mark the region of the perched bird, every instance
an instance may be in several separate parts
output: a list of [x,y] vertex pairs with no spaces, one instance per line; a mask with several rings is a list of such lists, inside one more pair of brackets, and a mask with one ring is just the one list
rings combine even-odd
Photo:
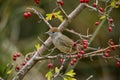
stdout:
[[71,53],[72,54],[76,52],[77,50],[74,46],[73,48],[74,41],[68,37],[61,33],[59,29],[56,28],[58,27],[54,27],[52,28],[47,32],[46,33],[50,35],[48,36],[50,36],[55,47],[59,50],[64,53]]

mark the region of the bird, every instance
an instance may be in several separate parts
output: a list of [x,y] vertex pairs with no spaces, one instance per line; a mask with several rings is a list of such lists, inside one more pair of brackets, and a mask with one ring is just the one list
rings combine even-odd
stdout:
[[61,32],[57,27],[54,27],[50,28],[48,32],[45,32],[51,37],[53,45],[59,50],[64,53],[67,53],[72,54],[77,52],[77,48],[75,47],[73,47],[74,41],[65,35],[61,33]]

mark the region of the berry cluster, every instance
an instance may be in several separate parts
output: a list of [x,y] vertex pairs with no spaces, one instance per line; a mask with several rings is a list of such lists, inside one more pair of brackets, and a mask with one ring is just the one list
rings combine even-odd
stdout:
[[13,56],[13,61],[16,61],[19,56],[20,58],[20,53],[14,53]]
[[[108,25],[109,23],[108,30],[110,32],[112,32],[113,28],[112,30],[112,26],[114,26],[113,23],[113,19],[112,18],[108,18]],[[97,2],[94,2],[92,6],[98,9],[99,12],[102,13],[104,12],[104,8],[100,7],[95,3]],[[97,21],[95,23],[96,26],[100,24],[99,23],[101,22]]]
[[108,26],[108,31],[111,32],[112,30],[113,23],[113,19],[111,17],[109,20],[108,18],[109,28]]
[[88,42],[85,38],[83,41],[82,39],[82,44],[84,49],[88,47]]
[[91,1],[89,0],[80,0],[80,3],[89,3]]
[[29,18],[31,16],[31,12],[24,12],[23,16],[25,17],[23,18]]
[[[22,68],[20,67],[23,67],[30,58],[26,57],[24,61],[19,65],[18,64],[15,66],[15,70],[18,71]],[[17,59],[17,58],[21,57],[21,54],[19,53],[14,53],[13,56],[13,61],[16,61]]]
[[77,61],[77,60],[78,59],[74,58],[70,61],[70,65],[74,65]]

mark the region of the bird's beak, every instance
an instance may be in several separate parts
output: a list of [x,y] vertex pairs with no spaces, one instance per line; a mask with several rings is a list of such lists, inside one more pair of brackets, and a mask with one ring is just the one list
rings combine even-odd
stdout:
[[49,35],[52,33],[48,31],[49,32],[44,32]]
[[49,32],[45,32],[45,34],[49,34]]

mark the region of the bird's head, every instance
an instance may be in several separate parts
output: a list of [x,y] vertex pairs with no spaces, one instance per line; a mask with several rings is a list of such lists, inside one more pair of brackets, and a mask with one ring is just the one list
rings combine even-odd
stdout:
[[60,30],[56,27],[54,27],[50,29],[48,30],[50,31],[46,32],[49,36],[54,37],[62,35],[61,34]]

